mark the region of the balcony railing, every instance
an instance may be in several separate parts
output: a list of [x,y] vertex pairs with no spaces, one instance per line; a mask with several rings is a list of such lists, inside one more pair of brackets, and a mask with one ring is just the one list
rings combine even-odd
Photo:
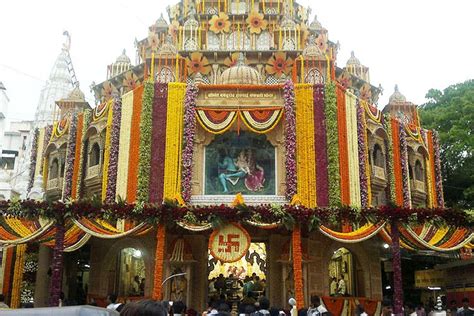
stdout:
[[373,166],[372,168],[373,174],[377,178],[385,180],[386,178],[385,169],[382,167],[377,166]]
[[53,179],[49,179],[47,183],[47,190],[60,189],[62,189],[63,179],[64,178],[55,178]]
[[415,190],[421,192],[426,192],[425,185],[426,184],[422,181],[416,180],[415,179],[411,181],[412,190]]
[[85,178],[89,179],[98,176],[100,172],[100,164],[97,165],[93,166],[92,166],[87,169],[87,177]]

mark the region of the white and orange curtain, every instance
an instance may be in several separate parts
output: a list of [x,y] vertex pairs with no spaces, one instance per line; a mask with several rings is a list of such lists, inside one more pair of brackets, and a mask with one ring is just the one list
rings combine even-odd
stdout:
[[284,108],[278,107],[276,108],[241,109],[227,109],[205,108],[198,108],[196,111],[196,117],[202,128],[207,131],[214,134],[222,134],[229,130],[236,121],[242,121],[249,130],[256,133],[267,133],[275,128],[282,116]]

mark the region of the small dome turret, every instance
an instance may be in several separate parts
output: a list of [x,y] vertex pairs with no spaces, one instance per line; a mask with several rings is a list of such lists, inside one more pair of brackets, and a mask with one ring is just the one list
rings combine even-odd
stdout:
[[348,66],[351,65],[359,65],[361,64],[358,58],[355,57],[354,51],[351,51],[351,56],[348,60],[346,65]]
[[257,70],[252,67],[245,65],[245,59],[244,54],[240,53],[237,63],[233,66],[225,70],[221,75],[220,80],[222,84],[257,84],[255,85],[261,84],[262,81],[261,76]]
[[400,92],[398,88],[398,85],[395,85],[394,93],[390,96],[389,101],[389,103],[405,103],[406,101],[406,97],[402,94]]
[[126,55],[126,51],[127,50],[123,49],[122,53],[118,58],[117,56],[116,63],[131,63],[131,62],[130,58]]

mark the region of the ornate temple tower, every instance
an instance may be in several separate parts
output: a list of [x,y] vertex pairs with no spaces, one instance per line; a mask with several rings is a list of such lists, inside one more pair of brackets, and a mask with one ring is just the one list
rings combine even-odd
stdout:
[[64,36],[67,36],[67,40],[63,47],[52,68],[49,78],[41,92],[34,119],[35,121],[34,127],[42,127],[49,124],[52,124],[56,110],[55,101],[65,98],[72,90],[77,83],[77,82],[69,53],[70,45],[70,39],[69,35],[66,31]]
[[129,70],[132,66],[130,58],[126,55],[126,50],[124,49],[119,57],[117,57],[116,61],[107,67],[107,79],[110,79]]
[[369,83],[370,83],[370,81],[369,68],[361,64],[358,58],[356,58],[354,53],[355,52],[351,51],[351,56],[348,60],[345,69],[351,74]]
[[417,111],[417,107],[414,103],[407,101],[406,97],[400,92],[397,85],[395,85],[394,92],[389,99],[389,103],[384,107],[383,112],[388,113],[393,117],[397,118],[402,122],[409,124],[414,124],[419,125],[419,121]]

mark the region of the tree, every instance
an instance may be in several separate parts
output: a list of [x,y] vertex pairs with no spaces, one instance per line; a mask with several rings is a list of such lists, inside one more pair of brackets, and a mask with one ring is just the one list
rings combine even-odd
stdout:
[[420,113],[423,126],[429,129],[433,129],[439,132],[440,140],[440,154],[442,169],[445,200],[448,206],[459,206],[465,208],[470,208],[474,207],[474,159],[473,155],[474,145],[474,80],[469,80],[462,83],[456,84],[448,87],[442,91],[434,89],[430,89],[426,95],[428,102],[422,105]]

